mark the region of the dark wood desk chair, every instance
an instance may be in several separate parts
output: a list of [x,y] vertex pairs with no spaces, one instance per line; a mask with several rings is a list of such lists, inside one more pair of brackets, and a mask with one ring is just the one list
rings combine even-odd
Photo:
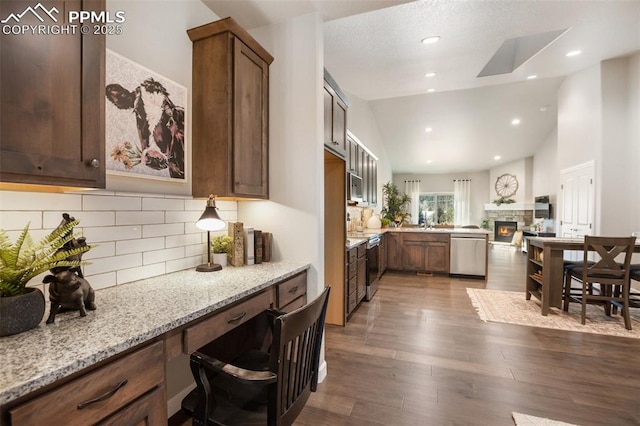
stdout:
[[305,306],[286,314],[274,311],[268,311],[273,321],[266,327],[271,329],[272,336],[270,348],[266,350],[250,350],[236,357],[232,363],[226,363],[199,351],[191,355],[191,368],[197,387],[182,402],[182,409],[193,418],[193,425],[291,425],[303,408],[310,395],[317,387],[320,350],[330,287],[326,287],[320,296]]
[[[566,269],[564,304],[564,310],[568,310],[569,302],[582,303],[581,323],[585,325],[586,311],[586,305],[592,303],[604,305],[606,315],[611,315],[611,308],[613,303],[621,306],[626,329],[631,329],[631,323],[629,315],[630,264],[636,237],[603,237],[585,236],[583,255],[583,265]],[[571,291],[571,279],[579,280],[582,284],[582,291],[579,293]],[[589,252],[594,252],[601,258],[594,263],[588,260]],[[618,264],[615,257],[624,253],[624,262]],[[622,290],[616,292],[616,287]]]

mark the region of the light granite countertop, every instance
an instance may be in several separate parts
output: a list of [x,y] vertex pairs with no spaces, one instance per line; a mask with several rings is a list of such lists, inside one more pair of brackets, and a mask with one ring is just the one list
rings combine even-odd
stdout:
[[225,267],[222,271],[204,273],[188,270],[168,274],[96,291],[97,310],[88,312],[87,317],[81,318],[77,311],[56,315],[55,324],[48,325],[44,324],[49,312],[48,303],[43,321],[37,328],[17,335],[0,338],[0,405],[4,405],[28,393],[151,339],[218,309],[259,291],[309,268],[309,263],[281,261],[241,267]]

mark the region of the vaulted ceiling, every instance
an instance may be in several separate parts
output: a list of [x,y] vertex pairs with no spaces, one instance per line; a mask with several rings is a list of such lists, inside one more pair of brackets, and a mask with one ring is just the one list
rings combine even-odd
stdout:
[[[325,21],[324,28],[325,67],[348,95],[356,96],[369,102],[394,173],[446,173],[481,170],[532,155],[556,127],[557,90],[565,76],[596,65],[603,60],[629,55],[640,50],[640,1],[583,1],[495,0],[358,1],[256,0],[230,1],[203,0],[218,16],[232,16],[247,28],[253,28],[314,11],[318,11]],[[503,68],[502,74],[477,77],[490,61],[492,70]],[[438,43],[424,44],[420,41],[429,36],[440,36]],[[579,55],[567,57],[567,52],[581,50]],[[554,31],[557,38],[539,35]],[[519,125],[512,125],[512,119],[520,119]],[[428,73],[435,73],[434,77],[424,77]]]

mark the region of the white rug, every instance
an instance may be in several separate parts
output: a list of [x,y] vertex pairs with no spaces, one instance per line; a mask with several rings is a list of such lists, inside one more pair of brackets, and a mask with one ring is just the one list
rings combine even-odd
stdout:
[[570,308],[568,313],[556,308],[551,308],[547,316],[542,316],[540,302],[533,297],[527,301],[525,297],[525,291],[517,292],[467,288],[467,292],[481,320],[487,321],[572,331],[593,333],[624,337],[640,338],[640,309],[631,309],[632,325],[633,331],[625,330],[623,319],[620,314],[607,317],[602,307],[591,305],[587,305],[587,316],[585,325],[581,325],[581,305],[574,303],[570,304]]
[[576,425],[559,421],[543,418],[533,416],[520,413],[512,412],[512,416],[516,426],[576,426]]

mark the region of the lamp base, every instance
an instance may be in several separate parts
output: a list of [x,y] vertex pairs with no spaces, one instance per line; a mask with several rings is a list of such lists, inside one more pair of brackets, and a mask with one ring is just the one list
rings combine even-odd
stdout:
[[206,264],[202,264],[196,267],[196,271],[201,272],[210,272],[222,270],[222,266],[220,264],[212,263],[208,263]]

